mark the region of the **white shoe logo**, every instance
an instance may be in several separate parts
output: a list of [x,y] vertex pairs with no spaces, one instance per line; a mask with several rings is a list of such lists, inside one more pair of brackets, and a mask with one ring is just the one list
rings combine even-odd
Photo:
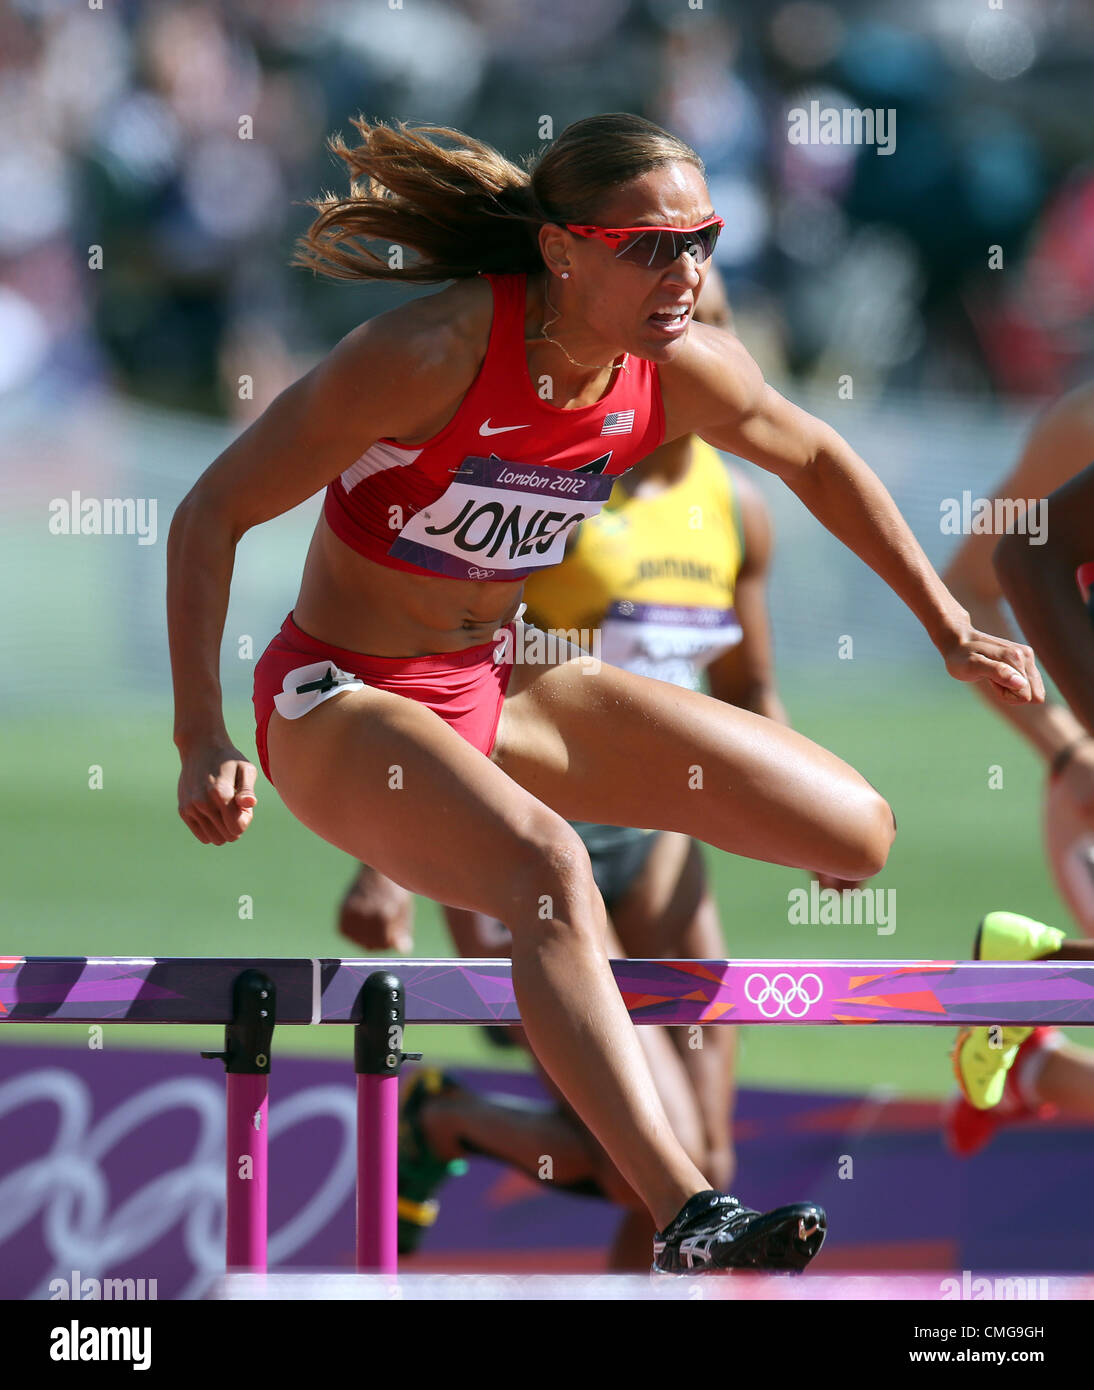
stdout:
[[499,433],[529,427],[528,425],[522,425],[499,427],[490,427],[489,418],[480,425],[479,431],[480,435],[485,436],[493,435]]

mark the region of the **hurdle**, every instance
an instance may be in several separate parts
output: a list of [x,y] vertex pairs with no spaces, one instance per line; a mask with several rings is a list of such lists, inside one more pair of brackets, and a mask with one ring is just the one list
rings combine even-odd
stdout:
[[[406,1025],[521,1024],[509,959],[7,957],[0,957],[0,1024],[101,1024],[224,1025],[225,1049],[201,1057],[224,1062],[226,1077],[226,1270],[262,1274],[267,1268],[269,1078],[275,1025],[353,1025],[357,1109],[356,1266],[362,1272],[393,1274],[397,1268],[397,1150],[398,1074],[404,1062],[422,1057],[402,1049]],[[611,960],[609,964],[633,1023],[678,1026],[744,1024],[956,1026],[975,1025],[1094,1025],[1094,962],[1033,962],[773,960]]]

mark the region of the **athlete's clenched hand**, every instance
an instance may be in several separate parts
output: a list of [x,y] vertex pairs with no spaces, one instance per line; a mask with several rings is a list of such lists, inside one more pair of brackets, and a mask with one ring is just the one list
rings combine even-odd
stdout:
[[254,792],[257,771],[240,750],[227,743],[196,746],[182,754],[182,768],[178,785],[179,814],[198,840],[205,844],[221,845],[238,839],[250,824],[257,801]]
[[1013,703],[1043,703],[1045,696],[1044,684],[1037,667],[1033,651],[1029,646],[980,632],[969,625],[940,649],[948,671],[956,679],[969,682],[988,681],[998,698]]

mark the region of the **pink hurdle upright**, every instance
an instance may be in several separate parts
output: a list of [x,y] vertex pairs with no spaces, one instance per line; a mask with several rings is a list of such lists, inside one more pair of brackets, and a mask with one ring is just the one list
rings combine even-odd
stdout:
[[276,1013],[276,985],[259,968],[242,971],[233,983],[233,1020],[227,1025],[224,1052],[201,1052],[203,1058],[223,1061],[226,1073],[226,1268],[232,1272],[261,1272],[267,1270],[268,1198],[268,1084],[272,1039]]
[[361,990],[361,1021],[355,1026],[355,1068],[357,1075],[357,1149],[356,1264],[360,1271],[395,1272],[397,1266],[398,1070],[404,1060],[421,1060],[421,1054],[401,1051],[404,1022],[404,990],[398,975],[378,971],[368,976]]
[[[403,983],[390,971],[372,971],[361,986],[354,1047],[357,1094],[356,1268],[360,1271],[390,1273],[397,1271],[398,1131],[398,1072],[404,1060],[421,1060],[421,1054],[402,1052],[405,1006]],[[268,1162],[268,1079],[273,1028],[276,1011],[276,987],[272,979],[257,969],[242,971],[233,985],[233,1021],[227,1025],[224,1052],[202,1052],[202,1057],[224,1061],[226,1072],[226,1268],[232,1272],[264,1272],[267,1267]]]

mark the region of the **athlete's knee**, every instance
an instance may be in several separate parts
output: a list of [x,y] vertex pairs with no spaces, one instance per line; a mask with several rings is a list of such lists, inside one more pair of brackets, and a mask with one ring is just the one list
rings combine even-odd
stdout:
[[878,874],[884,868],[896,834],[896,822],[891,808],[885,798],[870,787],[862,796],[855,809],[851,865],[844,870],[844,876],[851,879],[866,879]]
[[596,891],[588,854],[578,835],[562,818],[548,812],[526,828],[509,859],[508,892],[514,903],[510,929],[537,922],[545,926],[549,923],[577,929],[591,926],[594,919],[591,910]]

